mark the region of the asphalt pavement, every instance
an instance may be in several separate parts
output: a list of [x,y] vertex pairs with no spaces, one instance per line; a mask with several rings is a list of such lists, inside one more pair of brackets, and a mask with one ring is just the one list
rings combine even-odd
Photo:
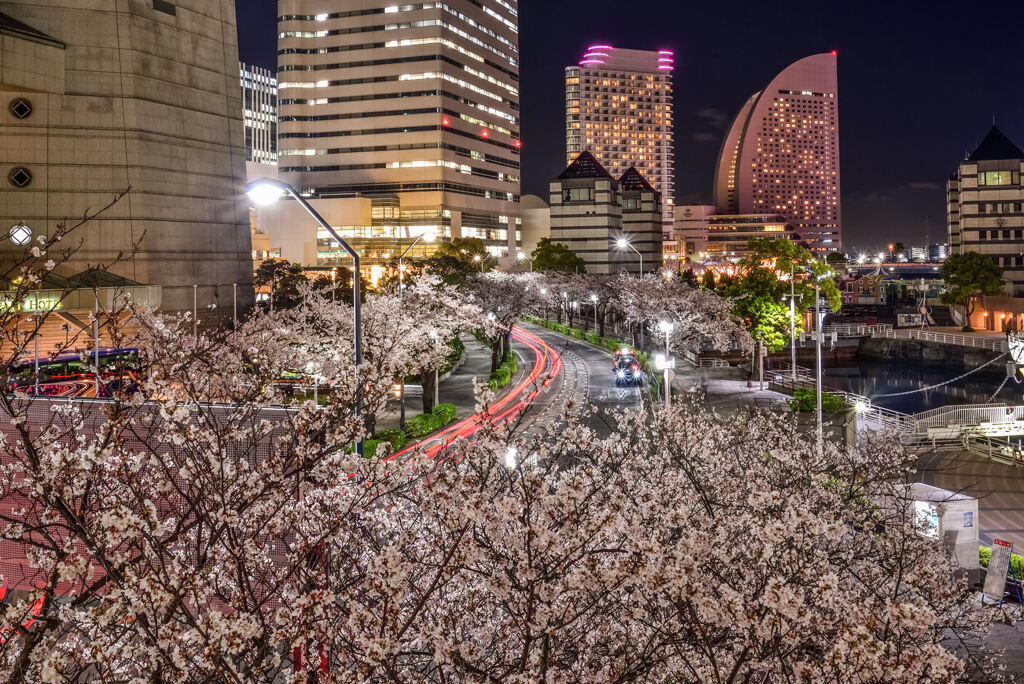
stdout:
[[532,324],[521,324],[522,328],[538,336],[562,356],[562,370],[547,391],[537,397],[523,425],[524,430],[533,431],[541,424],[557,424],[567,403],[588,403],[599,410],[589,419],[591,427],[604,438],[613,432],[613,420],[609,414],[618,410],[641,407],[640,387],[616,387],[612,366],[613,358],[611,354],[581,340],[576,340]]

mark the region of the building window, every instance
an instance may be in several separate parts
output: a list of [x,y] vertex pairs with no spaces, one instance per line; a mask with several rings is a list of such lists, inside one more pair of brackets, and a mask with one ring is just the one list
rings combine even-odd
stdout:
[[158,11],[168,14],[172,16],[176,16],[176,7],[171,3],[164,0],[153,0],[153,8]]
[[978,186],[984,186],[1020,185],[1019,171],[995,171],[979,172],[978,177]]
[[639,211],[641,208],[641,200],[638,198],[623,198],[623,211]]
[[594,201],[594,188],[565,188],[563,191],[563,202],[575,202]]

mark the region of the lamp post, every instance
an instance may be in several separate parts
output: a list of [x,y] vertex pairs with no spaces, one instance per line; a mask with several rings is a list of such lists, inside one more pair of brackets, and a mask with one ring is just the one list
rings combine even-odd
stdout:
[[484,266],[487,260],[493,256],[489,253],[482,255],[474,255],[473,260],[475,262],[480,262],[481,273],[484,273]]
[[[422,238],[427,242],[433,242],[436,236],[432,233],[421,233],[413,241],[401,254],[399,258],[399,277],[400,281],[399,286],[400,302],[404,301],[404,257]],[[404,376],[400,379],[399,387],[400,419],[400,428],[404,430],[406,423],[406,414],[404,396],[404,389],[405,379]]]
[[664,364],[665,402],[666,408],[671,408],[671,403],[670,368],[671,368],[670,353],[670,336],[674,329],[674,324],[668,321],[661,321],[659,324],[659,330],[665,334],[665,355]]
[[642,278],[643,274],[643,255],[625,238],[621,238],[617,240],[617,246],[622,250],[629,249],[636,253],[639,257],[640,275]]
[[336,285],[337,269],[332,267],[331,274],[331,278],[332,286],[331,290],[332,298],[332,304],[334,304],[336,300]]
[[816,346],[816,418],[818,451],[820,456],[823,450],[823,427],[822,404],[822,347],[824,336],[822,328],[822,318],[820,310],[821,305],[820,296],[820,279],[830,276],[830,272],[826,272],[818,276],[811,275],[815,283],[814,313],[816,321],[816,326],[813,336]]
[[534,262],[532,258],[527,257],[524,252],[518,252],[517,257],[518,260],[522,261],[524,260],[529,263],[530,274],[534,272]]
[[[257,205],[267,205],[277,201],[286,193],[292,196],[322,228],[328,232],[353,259],[353,275],[354,343],[354,360],[357,372],[362,360],[361,315],[360,284],[361,277],[360,268],[360,256],[334,229],[327,221],[323,219],[299,193],[290,185],[274,179],[262,179],[247,186],[247,193]],[[362,400],[357,389],[355,412],[357,418],[361,415]],[[361,438],[357,444],[357,452],[361,457],[365,451],[363,441]]]
[[[797,296],[795,293],[795,266],[791,264],[791,276],[790,280],[791,286],[791,294],[782,296],[783,300],[788,298],[790,306],[791,340],[791,378],[795,384],[797,377],[796,350],[795,315],[795,300]],[[798,297],[802,300],[803,294]]]
[[590,298],[592,302],[593,306],[594,314],[594,331],[596,335],[598,328],[598,313],[597,311],[599,299],[598,295],[592,294]]

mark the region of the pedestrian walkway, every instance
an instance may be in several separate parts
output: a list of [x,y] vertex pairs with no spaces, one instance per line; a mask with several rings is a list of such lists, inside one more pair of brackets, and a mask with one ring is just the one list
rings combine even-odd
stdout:
[[[459,420],[468,417],[476,413],[476,401],[474,389],[474,380],[478,378],[483,381],[487,380],[490,374],[491,360],[491,350],[471,335],[466,334],[461,337],[465,347],[463,361],[448,378],[441,381],[439,387],[439,402],[455,404]],[[399,427],[400,419],[400,408],[397,401],[389,401],[387,409],[377,415],[377,431]],[[419,385],[406,385],[406,416],[407,420],[423,412],[422,391]]]

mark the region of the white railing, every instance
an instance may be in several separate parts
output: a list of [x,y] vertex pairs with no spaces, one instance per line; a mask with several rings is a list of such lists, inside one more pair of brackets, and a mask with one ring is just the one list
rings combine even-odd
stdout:
[[894,330],[879,330],[871,336],[889,339],[914,339],[958,346],[983,349],[996,352],[1003,353],[1007,351],[1007,341],[999,337],[970,335],[934,332],[914,329]]
[[699,367],[704,368],[729,368],[729,363],[723,359],[717,358],[699,358]]
[[925,433],[931,428],[949,428],[954,427],[965,428],[976,427],[984,423],[1011,423],[1017,421],[1024,420],[1024,406],[1014,406],[972,405],[970,406],[952,406],[930,412],[932,415],[925,416],[919,415],[914,416],[916,431],[920,433]]
[[827,335],[834,333],[841,337],[866,337],[884,334],[885,332],[893,330],[892,324],[860,324],[858,325],[829,325],[823,326],[823,332]]

